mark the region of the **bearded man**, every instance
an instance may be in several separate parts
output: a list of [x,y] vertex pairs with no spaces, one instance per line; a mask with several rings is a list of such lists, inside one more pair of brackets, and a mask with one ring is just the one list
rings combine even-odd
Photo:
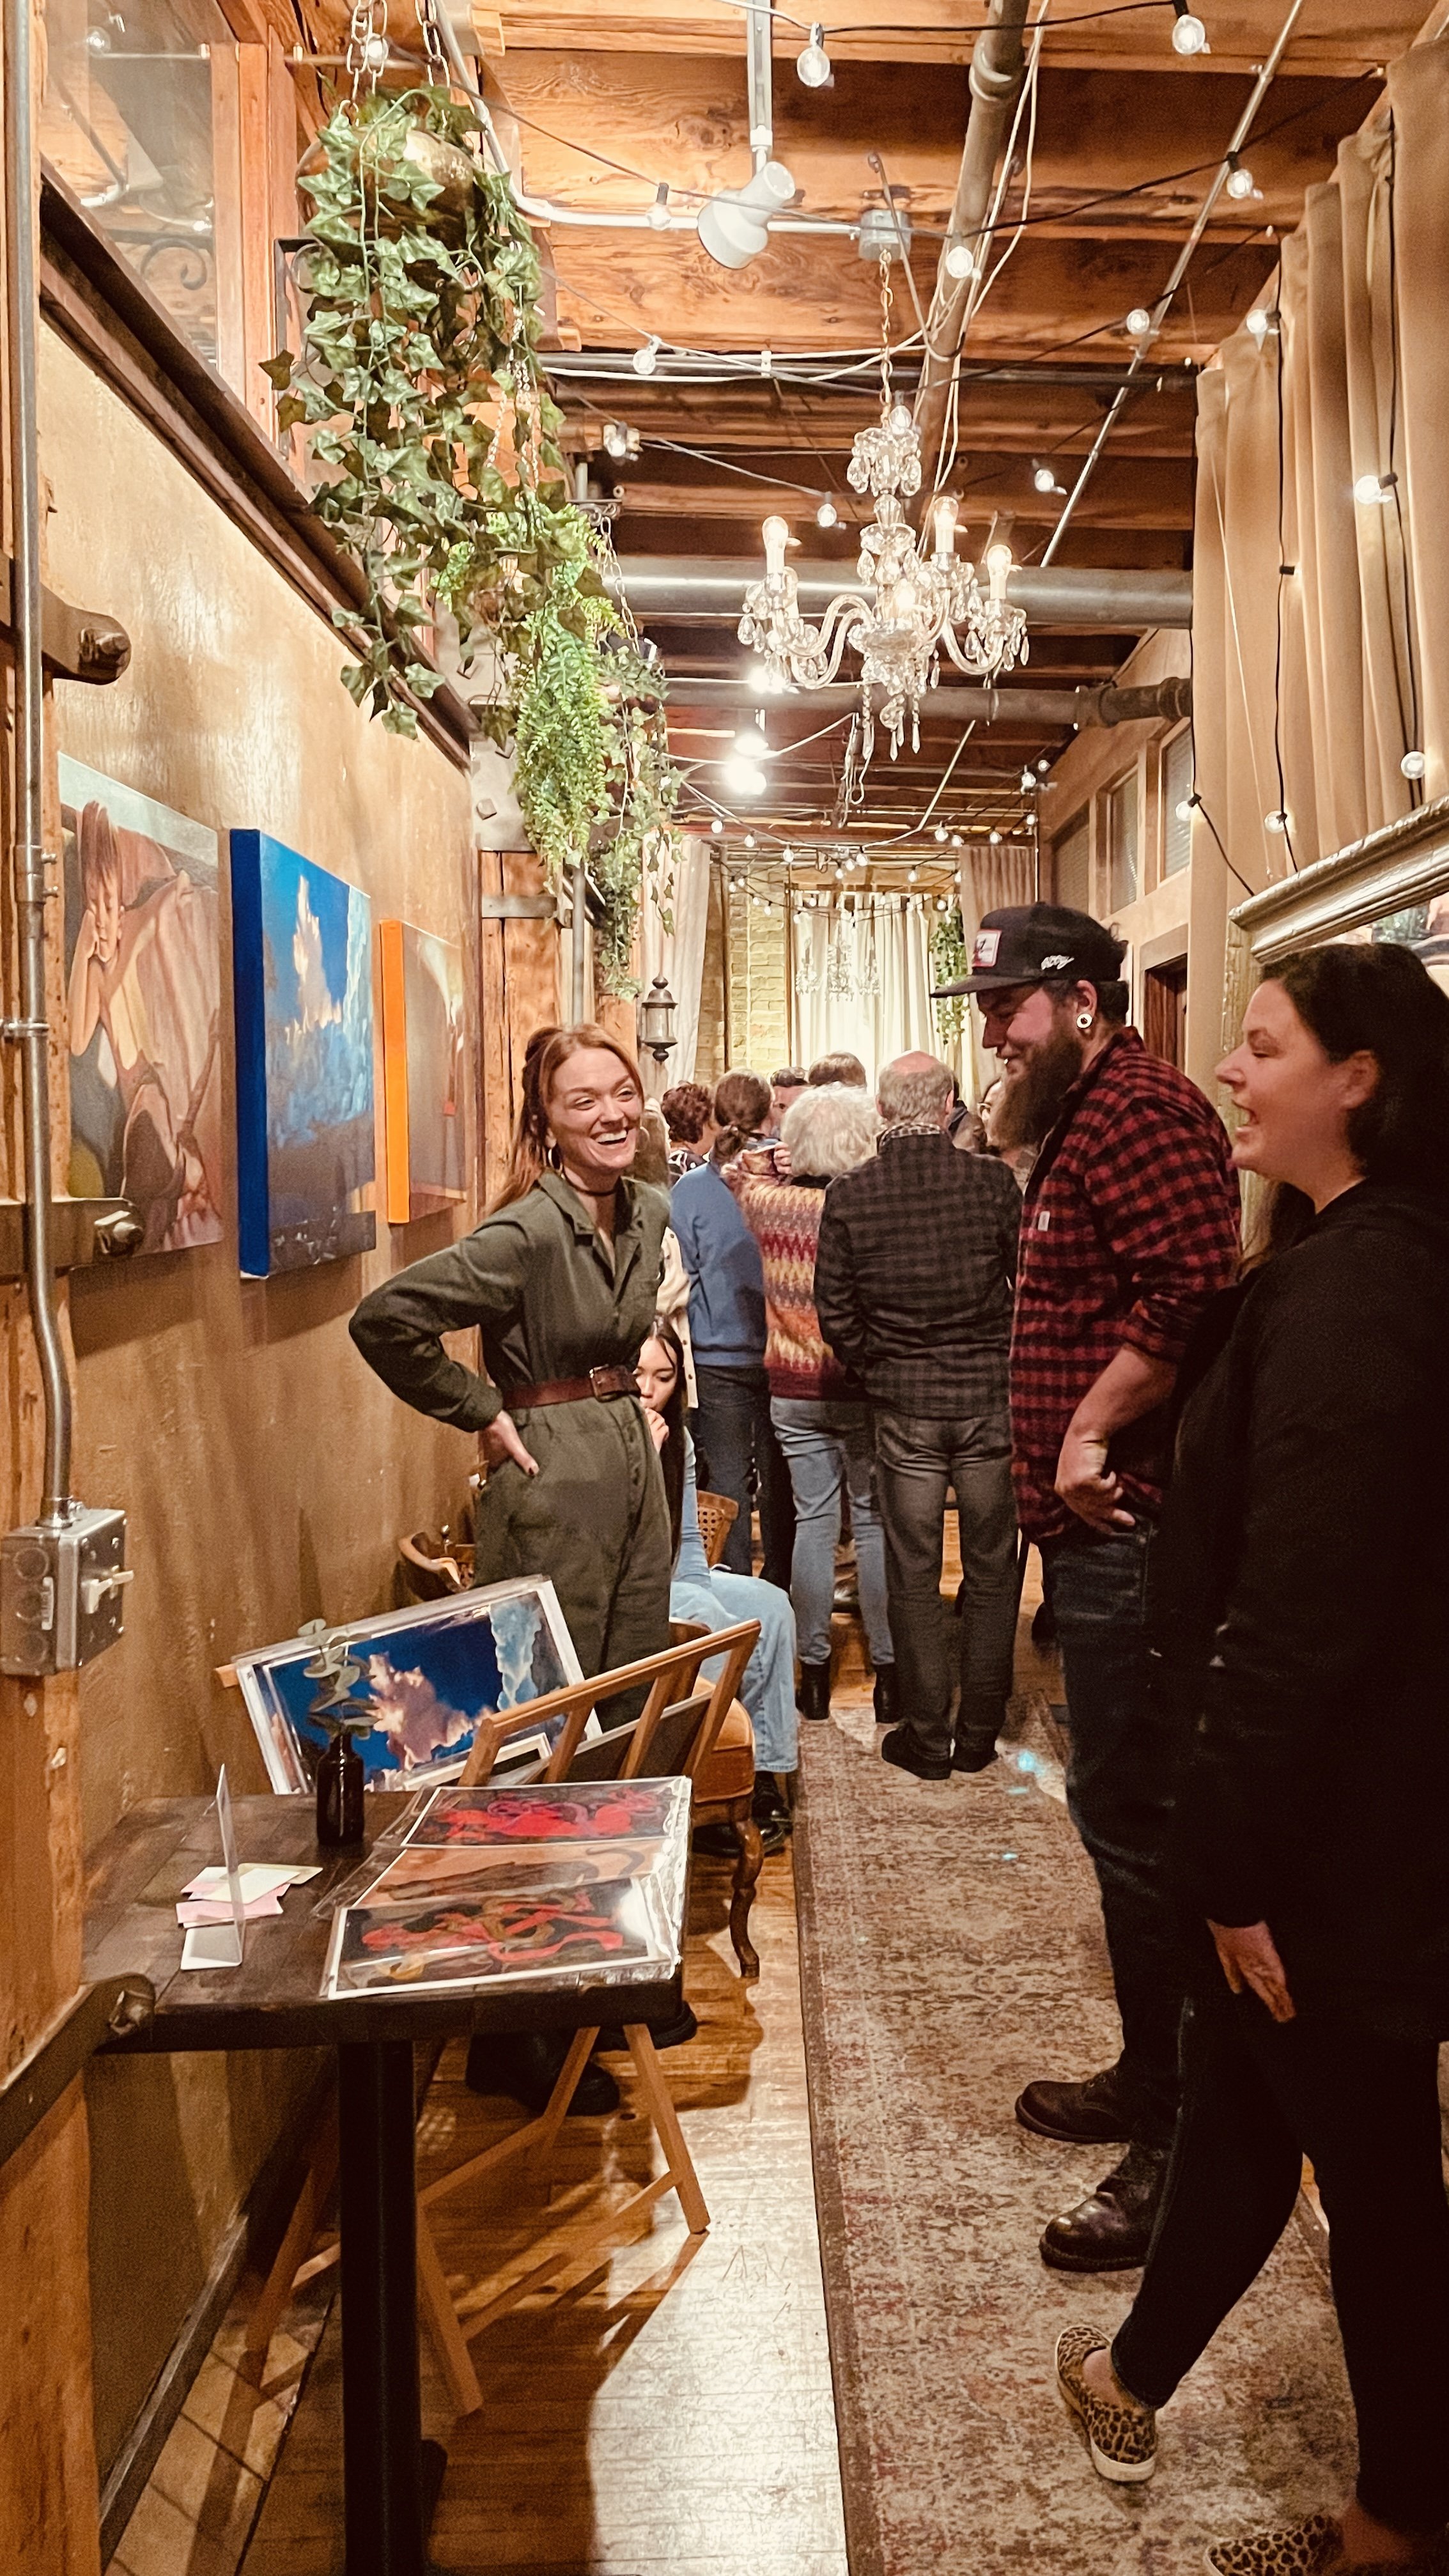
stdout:
[[1144,1601],[1148,1547],[1167,1472],[1168,1405],[1189,1331],[1208,1299],[1236,1275],[1240,1206],[1224,1127],[1203,1094],[1177,1069],[1150,1055],[1128,1020],[1122,944],[1089,915],[1040,903],[986,915],[962,990],[976,996],[1005,1080],[995,1123],[1002,1148],[1039,1147],[1025,1191],[1010,1365],[1014,1479],[1020,1526],[1038,1546],[1063,1659],[1069,1733],[1068,1806],[1097,1874],[1124,2044],[1116,2066],[1080,2082],[1033,2082],[1015,2106],[1022,2126],[1072,2143],[1125,2143],[1128,2152],[1092,2195],[1047,2226],[1040,2248],[1049,2265],[1074,2271],[1122,2270],[1143,2262],[1165,2177],[1177,2110],[1177,2038],[1185,1974],[1166,1878],[1172,1751],[1149,1686]]

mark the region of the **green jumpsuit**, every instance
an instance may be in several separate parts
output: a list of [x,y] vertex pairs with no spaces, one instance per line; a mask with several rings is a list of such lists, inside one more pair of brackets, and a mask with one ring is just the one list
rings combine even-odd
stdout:
[[[592,1367],[634,1366],[653,1319],[669,1207],[665,1192],[625,1180],[618,1184],[613,1252],[564,1178],[549,1172],[526,1194],[448,1249],[410,1266],[364,1299],[351,1320],[352,1339],[389,1388],[417,1409],[467,1432],[480,1432],[506,1407],[509,1388],[585,1377]],[[540,1468],[531,1478],[512,1460],[490,1470],[477,1508],[475,1576],[480,1584],[526,1573],[551,1577],[586,1676],[663,1649],[669,1644],[670,1536],[662,1474],[641,1405],[631,1393],[525,1409],[518,1417],[519,1434]],[[478,1327],[490,1384],[443,1351],[442,1335]]]

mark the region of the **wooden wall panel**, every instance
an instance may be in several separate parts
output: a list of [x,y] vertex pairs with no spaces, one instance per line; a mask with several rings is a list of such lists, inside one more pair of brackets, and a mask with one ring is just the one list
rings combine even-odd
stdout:
[[[480,920],[480,996],[482,1108],[485,1202],[498,1189],[506,1168],[528,1040],[538,1027],[558,1022],[562,1015],[560,981],[560,934],[555,920]],[[540,895],[548,891],[545,867],[533,852],[495,852],[479,851],[480,894]]]

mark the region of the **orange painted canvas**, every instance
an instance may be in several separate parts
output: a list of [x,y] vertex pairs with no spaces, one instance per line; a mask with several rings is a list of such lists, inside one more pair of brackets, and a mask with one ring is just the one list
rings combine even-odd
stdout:
[[395,919],[380,922],[386,1169],[386,1215],[391,1224],[405,1224],[465,1195],[466,1160],[463,1104],[465,1041],[462,953],[458,946]]

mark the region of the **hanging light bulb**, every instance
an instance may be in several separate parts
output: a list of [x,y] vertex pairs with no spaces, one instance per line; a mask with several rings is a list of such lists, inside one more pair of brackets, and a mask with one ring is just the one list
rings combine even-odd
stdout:
[[947,827],[943,824],[936,824],[933,836],[937,843],[944,843],[948,838]]
[[1190,823],[1193,813],[1200,801],[1195,793],[1177,801],[1174,810],[1177,821],[1185,824]]
[[1038,782],[1036,773],[1030,766],[1024,766],[1021,775],[1021,786],[1024,792],[1036,789]]
[[1129,310],[1124,321],[1124,332],[1129,338],[1143,343],[1153,336],[1153,322],[1151,313],[1146,307],[1138,306]]
[[1405,751],[1400,762],[1401,773],[1409,780],[1419,780],[1424,777],[1426,770],[1426,756],[1422,750],[1411,747]]
[[671,220],[669,210],[669,187],[667,181],[658,183],[654,204],[647,210],[646,221],[650,228],[661,231],[668,228]]
[[913,885],[917,882],[918,876],[918,871],[915,867],[911,867],[908,871],[908,876],[907,881],[909,885]]
[[711,831],[716,836],[722,835],[724,831],[724,819],[716,814],[711,825]]
[[1171,36],[1172,47],[1179,55],[1190,57],[1210,50],[1206,27],[1203,21],[1190,10],[1187,0],[1172,0],[1176,14]]
[[1225,183],[1225,194],[1236,202],[1248,200],[1258,193],[1251,171],[1241,163],[1235,151],[1227,153],[1228,173]]
[[628,426],[621,422],[610,420],[604,423],[601,432],[601,440],[605,452],[613,461],[620,462],[628,458],[630,451],[630,431]]
[[1356,502],[1365,505],[1386,504],[1392,499],[1398,478],[1392,473],[1382,474],[1365,474],[1356,479],[1353,488],[1353,496]]
[[949,244],[945,256],[945,267],[948,275],[958,281],[970,280],[978,274],[977,255],[965,241],[956,241]]
[[[763,792],[766,784],[765,773],[757,764],[743,757],[732,757],[723,764],[724,783],[733,796],[754,796]],[[722,824],[716,823],[715,830],[722,829]]]
[[1034,489],[1043,495],[1059,492],[1063,489],[1057,478],[1054,467],[1045,459],[1038,459],[1033,461],[1032,478]]
[[964,845],[963,836],[959,833],[953,832],[950,837],[951,846],[956,849],[961,849]]
[[747,833],[744,838],[744,845],[747,850],[754,850],[757,845],[756,836],[752,833]]
[[1264,817],[1264,825],[1267,830],[1278,835],[1286,834],[1288,826],[1288,814],[1281,808],[1267,812]]
[[799,54],[796,64],[797,75],[804,86],[815,89],[830,85],[833,78],[831,61],[824,44],[824,24],[815,21],[811,26],[809,41]]
[[737,734],[732,745],[732,756],[738,760],[757,763],[769,755],[770,748],[762,719],[754,725],[746,727]]
[[1272,317],[1266,308],[1254,307],[1245,317],[1245,325],[1260,351],[1271,327]]
[[656,373],[658,352],[663,344],[657,336],[651,335],[643,346],[634,352],[631,363],[634,373],[641,378],[651,378]]
[[832,499],[827,496],[821,502],[816,513],[816,524],[823,529],[833,528],[839,524],[839,513]]
[[787,866],[793,866],[795,859],[795,852],[792,846],[786,845],[783,852],[783,864]]
[[999,829],[993,828],[988,835],[988,839],[991,845],[999,845],[1002,839],[1002,835]]

